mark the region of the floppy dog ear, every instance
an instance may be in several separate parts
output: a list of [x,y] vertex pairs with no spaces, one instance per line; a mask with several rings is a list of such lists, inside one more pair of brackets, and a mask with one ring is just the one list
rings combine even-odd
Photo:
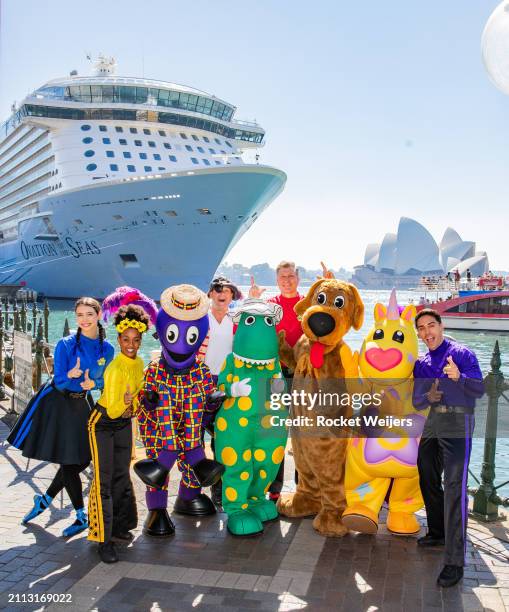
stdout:
[[354,309],[353,320],[352,325],[355,330],[359,330],[363,324],[364,316],[364,305],[359,293],[357,289],[354,284],[349,284],[349,288],[353,295],[355,304]]
[[316,289],[324,280],[323,278],[317,280],[309,289],[307,295],[294,306],[294,310],[298,317],[303,315],[303,314],[311,305],[313,295]]

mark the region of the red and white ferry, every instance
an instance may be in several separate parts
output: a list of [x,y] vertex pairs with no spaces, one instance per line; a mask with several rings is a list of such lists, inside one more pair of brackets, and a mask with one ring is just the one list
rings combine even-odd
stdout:
[[[509,286],[506,278],[494,276],[487,276],[467,282],[461,281],[457,288],[452,281],[445,285],[439,282],[434,286],[430,287],[429,280],[426,286],[420,286],[416,289],[424,292],[424,296],[417,307],[418,312],[424,308],[432,308],[439,313],[446,328],[453,330],[468,330],[509,332]],[[431,292],[436,293],[435,299],[431,300],[425,296]],[[450,295],[442,299],[438,294],[449,291]]]

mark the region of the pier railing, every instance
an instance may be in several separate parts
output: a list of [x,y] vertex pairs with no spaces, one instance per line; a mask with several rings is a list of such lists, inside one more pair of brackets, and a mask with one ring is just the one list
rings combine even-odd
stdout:
[[502,396],[509,403],[509,397],[505,394],[509,389],[509,382],[505,379],[501,369],[501,360],[498,339],[495,344],[491,360],[491,368],[484,379],[485,389],[488,400],[484,445],[484,453],[480,476],[480,480],[469,470],[470,474],[479,486],[475,488],[469,488],[469,492],[473,497],[473,506],[472,513],[476,518],[488,522],[499,520],[501,516],[499,510],[501,506],[509,508],[509,498],[503,498],[498,495],[498,490],[509,483],[509,480],[495,486],[496,468],[496,458],[497,432],[499,416],[499,401]]
[[[5,382],[10,382],[13,387],[13,375],[14,361],[13,357],[14,347],[14,331],[28,333],[32,338],[32,350],[34,369],[34,388],[38,388],[42,381],[43,366],[52,353],[48,338],[50,309],[47,300],[45,300],[42,310],[35,300],[18,300],[5,297],[0,299],[0,400],[5,399],[6,395]],[[46,363],[46,370],[49,374],[49,367]]]

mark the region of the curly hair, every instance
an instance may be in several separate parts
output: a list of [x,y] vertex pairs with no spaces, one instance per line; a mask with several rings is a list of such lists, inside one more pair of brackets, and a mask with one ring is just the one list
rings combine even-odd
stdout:
[[150,317],[141,306],[134,304],[129,304],[120,307],[115,314],[113,321],[115,326],[116,326],[124,320],[126,319],[135,320],[144,323],[148,328],[150,324]]

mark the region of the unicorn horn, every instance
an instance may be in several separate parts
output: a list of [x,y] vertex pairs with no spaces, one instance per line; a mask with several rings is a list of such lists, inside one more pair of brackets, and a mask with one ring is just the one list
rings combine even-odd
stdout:
[[400,317],[395,288],[393,288],[390,296],[387,314],[387,320],[398,320]]

